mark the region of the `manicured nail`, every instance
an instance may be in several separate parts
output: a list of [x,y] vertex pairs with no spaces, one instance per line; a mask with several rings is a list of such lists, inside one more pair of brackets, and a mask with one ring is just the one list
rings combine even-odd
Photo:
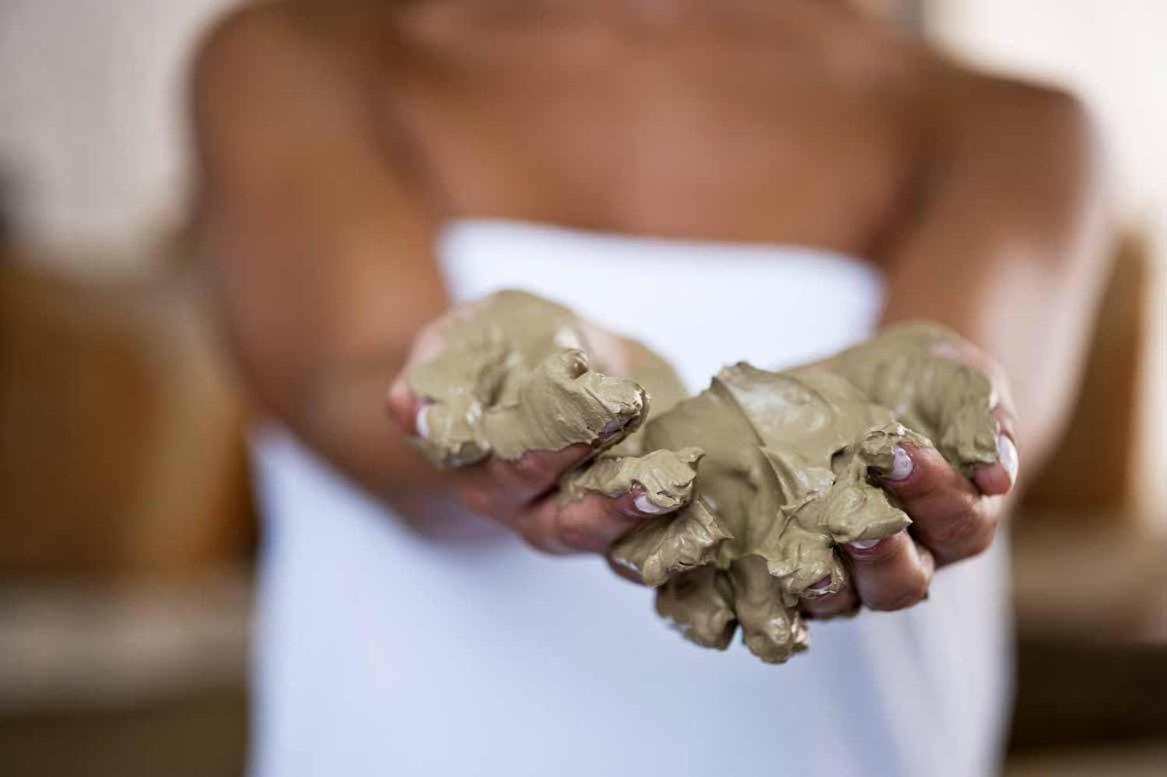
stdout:
[[875,547],[881,540],[877,539],[866,539],[862,540],[858,540],[848,543],[849,546],[855,549],[863,551],[869,550]]
[[1019,465],[1018,452],[1014,442],[1009,436],[1002,434],[998,436],[998,460],[1009,476],[1011,485],[1016,483]]
[[897,445],[893,451],[893,460],[892,465],[885,479],[891,481],[902,481],[908,478],[912,474],[914,467],[913,461],[905,449]]
[[421,405],[417,412],[415,420],[416,431],[418,436],[424,439],[429,439],[429,429],[427,417],[428,408],[430,403],[426,402]]
[[639,494],[634,499],[634,506],[639,512],[650,515],[655,515],[665,512],[667,508],[655,504],[648,498],[647,494]]
[[639,575],[641,571],[634,563],[623,557],[612,555],[611,559],[613,563],[623,568],[633,571]]
[[830,588],[832,581],[831,575],[827,575],[814,583],[809,587],[811,591],[822,592],[827,590]]
[[623,423],[618,420],[614,419],[607,422],[600,432],[600,440],[605,441],[611,438],[620,432],[623,428]]

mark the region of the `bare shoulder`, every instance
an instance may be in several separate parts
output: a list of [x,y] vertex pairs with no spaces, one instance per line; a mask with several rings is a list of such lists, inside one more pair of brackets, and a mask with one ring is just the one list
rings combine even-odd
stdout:
[[1068,91],[940,62],[929,76],[929,100],[933,132],[927,168],[927,207],[921,212],[945,230],[975,230],[985,234],[1009,235],[1008,241],[1032,241],[1060,247],[1045,254],[1050,256],[1064,252],[1066,240],[1093,239],[1097,234],[1106,193],[1105,154],[1092,115],[1080,99]]
[[930,101],[936,108],[936,117],[946,136],[958,146],[993,146],[1005,151],[1023,151],[1027,148],[1042,147],[1083,156],[1095,156],[1099,149],[1099,136],[1092,113],[1078,96],[1060,88],[981,71],[949,61],[939,61],[931,67],[929,81]]
[[248,6],[227,14],[209,29],[198,47],[190,74],[189,108],[199,165],[207,180],[219,181],[235,192],[261,171],[267,179],[310,176],[342,163],[345,158],[375,158],[378,136],[370,131],[369,85],[373,72],[373,43],[379,36],[358,14],[328,5],[287,2]]
[[330,10],[329,5],[276,2],[241,7],[223,16],[208,30],[197,49],[191,73],[191,93],[197,122],[200,109],[208,107],[227,117],[247,115],[266,118],[269,126],[277,126],[280,115],[301,117],[314,111],[336,113],[347,102],[356,109],[369,66],[370,41],[375,38],[367,23],[355,14]]
[[286,65],[315,59],[309,37],[289,6],[283,2],[255,5],[249,5],[230,11],[216,20],[204,35],[197,48],[193,65],[193,76],[197,99],[204,90],[226,90],[233,86],[244,86],[263,73],[280,73]]

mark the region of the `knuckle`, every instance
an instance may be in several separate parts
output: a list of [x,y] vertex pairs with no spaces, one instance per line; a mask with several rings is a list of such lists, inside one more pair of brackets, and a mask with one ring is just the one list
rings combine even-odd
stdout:
[[530,547],[538,552],[550,555],[557,554],[558,548],[539,532],[528,529],[524,529],[519,532],[520,538]]
[[569,531],[560,531],[559,537],[562,544],[567,547],[580,550],[600,550],[601,546],[594,542],[590,534],[584,531]]
[[574,552],[576,549],[566,544],[558,533],[555,521],[542,518],[535,514],[529,514],[521,516],[510,525],[529,546],[541,552],[552,555],[562,555]]
[[538,487],[551,482],[556,475],[549,463],[547,457],[534,453],[528,453],[508,464],[510,471],[518,481],[525,484]]
[[562,534],[578,534],[586,531],[590,522],[586,513],[581,504],[572,505],[577,509],[569,509],[561,510],[556,516],[554,523],[556,530]]
[[456,486],[455,490],[459,499],[470,511],[480,515],[495,516],[495,501],[490,493],[481,487],[473,486]]
[[555,529],[556,533],[563,543],[569,546],[579,548],[590,548],[594,543],[593,539],[595,534],[593,523],[581,510],[566,510],[558,514],[555,523]]
[[943,518],[935,522],[928,532],[939,545],[950,547],[962,547],[975,538],[981,529],[981,517],[973,505],[967,502],[963,502],[955,509],[949,510]]
[[936,545],[944,549],[948,556],[956,555],[961,558],[981,553],[988,549],[994,539],[997,520],[970,505],[950,517],[941,527],[931,532]]
[[936,545],[949,550],[964,548],[974,540],[979,532],[979,526],[977,520],[971,515],[951,516],[939,527],[931,532]]
[[927,596],[930,582],[927,575],[922,572],[902,582],[884,596],[880,597],[869,605],[874,609],[886,611],[893,611],[908,608],[920,602]]
[[994,517],[984,517],[980,520],[981,530],[968,548],[970,555],[978,555],[988,550],[994,542],[998,526],[998,520]]

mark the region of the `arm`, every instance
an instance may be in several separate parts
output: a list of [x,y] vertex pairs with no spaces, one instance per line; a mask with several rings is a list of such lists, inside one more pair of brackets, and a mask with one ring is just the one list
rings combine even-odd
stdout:
[[[199,221],[226,328],[244,378],[263,408],[291,428],[304,442],[373,495],[393,504],[401,516],[423,522],[461,503],[508,526],[538,548],[554,552],[602,551],[645,513],[632,492],[613,498],[595,494],[565,506],[547,496],[561,475],[590,453],[587,446],[573,446],[555,453],[532,453],[513,463],[493,459],[455,473],[437,473],[388,422],[385,391],[410,360],[426,360],[442,345],[431,322],[440,321],[448,304],[432,252],[439,214],[430,206],[414,160],[379,138],[362,77],[348,66],[359,52],[332,52],[290,13],[269,8],[238,13],[215,31],[203,47],[195,69],[194,116],[200,167]],[[388,398],[389,410],[402,428],[416,433],[417,401],[400,382]]]
[[198,214],[200,231],[227,333],[247,384],[261,405],[340,469],[379,497],[436,479],[412,448],[386,426],[383,395],[422,324],[438,316],[446,307],[445,293],[431,253],[436,220],[410,170],[410,160],[390,153],[379,140],[364,107],[360,80],[345,71],[345,59],[333,56],[286,12],[253,9],[228,18],[207,39],[195,64],[193,110],[199,169]]
[[1084,108],[1064,94],[958,73],[945,73],[936,79],[937,149],[919,214],[883,259],[889,278],[885,322],[921,318],[944,322],[985,351],[1010,378],[1017,421],[1013,435],[1030,462],[1042,459],[1054,439],[1072,399],[1100,286],[1104,230],[1098,143]]
[[970,481],[957,472],[933,449],[903,447],[885,484],[913,520],[912,530],[875,542],[846,546],[854,574],[854,588],[806,602],[806,609],[819,617],[850,611],[860,602],[876,608],[897,609],[922,599],[935,568],[980,554],[993,542],[1005,495],[1013,491],[1018,448],[1028,462],[1040,461],[1056,437],[1076,385],[1101,278],[1104,226],[1097,143],[1083,109],[1069,96],[949,71],[937,79],[935,113],[937,146],[918,212],[881,259],[889,278],[884,323],[924,318],[947,324],[974,344],[956,356],[991,375],[1001,396],[995,412],[1001,427],[1000,463],[979,467]]

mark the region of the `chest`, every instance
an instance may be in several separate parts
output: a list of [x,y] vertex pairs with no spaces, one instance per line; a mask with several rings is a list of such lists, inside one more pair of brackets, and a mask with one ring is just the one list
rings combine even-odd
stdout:
[[434,71],[411,70],[394,92],[395,117],[409,134],[452,215],[497,216],[563,223],[595,229],[694,238],[803,243],[863,254],[902,209],[920,158],[909,92],[877,61],[780,46],[763,38],[732,45],[714,36],[694,35],[645,40],[574,34],[536,39],[519,37],[463,54]]

